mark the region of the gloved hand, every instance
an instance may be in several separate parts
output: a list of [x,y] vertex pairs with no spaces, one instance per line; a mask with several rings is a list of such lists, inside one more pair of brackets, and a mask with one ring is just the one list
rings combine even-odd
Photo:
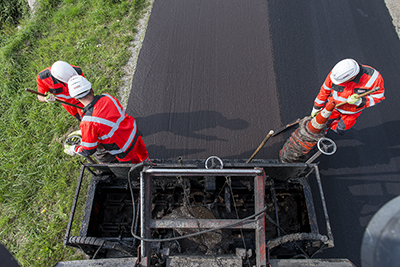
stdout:
[[45,98],[44,98],[47,103],[52,103],[56,102],[56,99],[54,95],[50,93],[48,93]]
[[358,97],[358,94],[354,94],[350,96],[349,96],[347,100],[348,105],[349,104],[353,104],[359,106],[361,104],[362,100],[362,99]]
[[317,109],[318,108],[313,107],[311,114],[312,119],[314,117],[320,112],[321,108]]
[[69,145],[76,145],[81,143],[81,141],[82,135],[81,130],[76,130],[78,131],[75,131],[71,133],[67,136],[67,141]]
[[69,154],[67,155],[74,156],[75,154],[75,145],[72,145],[64,144],[64,153]]

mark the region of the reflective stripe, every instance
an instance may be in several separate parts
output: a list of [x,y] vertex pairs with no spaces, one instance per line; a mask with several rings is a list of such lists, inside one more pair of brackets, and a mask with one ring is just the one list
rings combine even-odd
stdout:
[[[123,108],[119,107],[117,101],[108,94],[105,93],[101,95],[103,95],[109,98],[114,104],[118,111],[120,115],[118,119],[115,123],[111,121],[99,117],[91,116],[84,116],[82,120],[83,121],[93,122],[105,125],[111,127],[111,130],[108,132],[109,133],[97,138],[100,140],[104,140],[113,137],[114,133],[118,130],[121,123],[126,117],[126,114]],[[119,154],[124,152],[129,148],[136,135],[137,131],[136,121],[134,121],[133,128],[133,129],[128,139],[122,148],[113,150],[108,150],[109,153],[113,155]],[[93,143],[87,143],[90,144],[95,144]],[[97,146],[97,141],[96,144]],[[91,146],[86,146],[89,147]]]
[[[114,125],[115,126],[109,126],[112,127],[111,131],[107,134],[98,138],[101,140],[105,140],[104,139],[110,138],[114,135],[115,131],[119,128],[120,123],[125,119],[125,114],[124,110],[119,107],[117,102],[108,94],[102,94],[104,95],[111,99],[115,106],[119,112],[120,113],[120,117]],[[135,132],[136,130],[136,121],[134,126]]]
[[60,94],[53,94],[58,98],[70,99],[73,97],[69,96]]
[[347,101],[347,98],[345,98],[338,96],[337,92],[335,91],[334,90],[333,95],[334,100],[335,100],[343,102]]
[[109,126],[110,127],[115,127],[115,123],[111,121],[101,118],[92,116],[91,116],[84,116],[83,120],[82,121],[94,122]]
[[371,94],[370,96],[377,99],[384,97],[384,92],[383,92],[379,94]]
[[84,146],[89,148],[93,147],[96,147],[98,144],[98,142],[93,143],[81,142],[81,144],[79,145]]
[[370,79],[369,80],[365,85],[366,89],[367,88],[371,87],[378,77],[379,76],[379,72],[375,70],[374,71],[374,72]]
[[363,109],[356,111],[350,111],[344,110],[337,108],[334,108],[340,112],[340,113],[345,114],[356,114],[362,111]]
[[326,102],[321,100],[320,100],[317,98],[315,98],[315,102],[318,104],[323,104]]
[[325,84],[324,82],[323,87],[324,89],[328,91],[331,91],[333,89],[329,87],[325,85]]
[[123,152],[122,149],[118,149],[120,150],[108,150],[109,153],[113,155],[115,155],[119,154]]
[[135,121],[133,130],[132,131],[127,141],[122,149],[124,150],[122,151],[126,151],[130,145],[134,138],[136,134],[137,130],[136,125],[136,121]]
[[374,106],[375,104],[375,102],[372,96],[367,96],[367,97],[370,101],[370,106]]
[[384,92],[383,92],[379,94],[372,94],[366,97],[370,100],[370,106],[374,106],[376,103],[375,104],[375,99],[380,99],[384,97]]
[[321,129],[325,127],[325,124],[320,124],[316,121],[314,119],[312,120],[311,121],[312,126],[316,129]]
[[322,113],[320,113],[322,117],[326,119],[329,118],[332,112],[333,111],[329,111],[325,108],[320,112]]
[[[136,121],[134,124],[134,128],[131,133],[127,141],[122,148],[123,149],[109,150],[107,151],[113,155],[124,153],[130,146],[132,141],[136,135]],[[136,144],[132,144],[133,146]]]
[[[99,140],[104,140],[113,136],[116,130],[118,130],[120,124],[125,118],[125,114],[124,110],[119,107],[117,103],[111,96],[107,94],[102,94],[112,100],[120,115],[118,119],[115,123],[111,121],[102,118],[91,116],[84,116],[83,121],[86,121],[99,123],[108,126],[112,128],[108,134],[99,137]],[[134,127],[136,132],[136,121]]]
[[114,104],[118,110],[120,114],[123,114],[124,112],[124,110],[118,106],[118,105],[115,99],[110,96],[109,94],[105,93],[102,94],[104,95],[111,99]]

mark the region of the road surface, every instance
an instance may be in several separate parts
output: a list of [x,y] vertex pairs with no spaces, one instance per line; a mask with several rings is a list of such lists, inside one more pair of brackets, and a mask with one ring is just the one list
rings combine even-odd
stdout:
[[[223,158],[249,158],[268,132],[298,118],[306,116],[311,112],[313,101],[330,69],[341,59],[351,57],[380,71],[385,80],[386,100],[380,104],[365,111],[354,127],[343,137],[328,132],[328,137],[334,139],[339,147],[337,153],[330,157],[319,157],[320,169],[336,247],[326,250],[315,257],[347,258],[360,267],[360,246],[364,230],[374,213],[389,200],[400,194],[400,139],[400,115],[397,110],[400,99],[400,42],[388,11],[383,0],[326,1],[310,0],[299,1],[231,0],[155,0],[133,79],[131,93],[128,100],[127,112],[136,118],[151,158],[178,158],[204,159],[213,155]],[[255,158],[278,159],[278,153],[290,132],[272,138]]]

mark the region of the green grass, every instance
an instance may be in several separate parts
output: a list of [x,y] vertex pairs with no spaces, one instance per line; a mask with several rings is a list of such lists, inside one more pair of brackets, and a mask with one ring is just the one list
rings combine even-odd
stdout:
[[[36,89],[36,75],[43,69],[60,59],[81,67],[97,94],[107,92],[117,96],[117,90],[122,84],[121,78],[124,73],[121,67],[125,65],[130,56],[129,46],[134,37],[137,21],[141,16],[145,7],[150,3],[146,0],[41,0],[34,16],[25,15],[19,22],[20,29],[17,31],[16,25],[8,24],[1,29],[0,36],[0,202],[0,242],[8,248],[16,258],[21,266],[53,266],[57,261],[79,259],[84,256],[74,249],[63,247],[63,241],[80,169],[80,163],[84,159],[79,157],[71,157],[63,153],[62,141],[67,132],[78,128],[78,122],[57,104],[40,103],[33,94],[25,92],[25,88]],[[78,235],[79,219],[78,215],[73,229]],[[88,185],[89,177],[86,177],[84,188]],[[84,204],[82,199],[80,206]]]

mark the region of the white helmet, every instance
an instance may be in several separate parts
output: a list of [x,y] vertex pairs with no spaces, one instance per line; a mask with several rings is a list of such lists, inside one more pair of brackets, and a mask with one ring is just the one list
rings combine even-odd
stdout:
[[67,83],[69,79],[73,76],[78,75],[78,74],[74,68],[69,64],[67,62],[61,61],[56,61],[51,67],[51,75],[57,79],[65,83]]
[[73,97],[77,99],[85,97],[90,92],[91,88],[91,84],[85,77],[78,75],[76,75],[69,79],[68,83],[69,91],[70,96]]
[[358,63],[353,59],[344,59],[336,64],[332,70],[330,77],[333,83],[337,85],[345,82],[351,79],[356,76],[359,72],[360,71],[360,67]]

